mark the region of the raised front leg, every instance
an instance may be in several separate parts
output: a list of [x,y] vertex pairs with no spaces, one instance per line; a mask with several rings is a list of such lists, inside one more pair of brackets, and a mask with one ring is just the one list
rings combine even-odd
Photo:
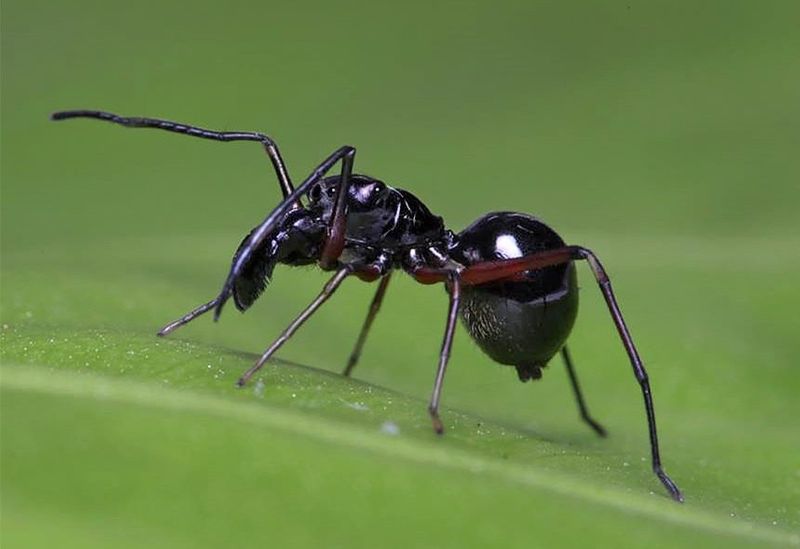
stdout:
[[225,142],[240,141],[255,141],[262,144],[272,163],[284,197],[288,197],[294,190],[287,170],[277,145],[269,136],[258,132],[217,131],[167,120],[141,117],[126,117],[107,112],[91,110],[75,110],[52,113],[51,119],[57,121],[75,118],[90,118],[109,122],[132,128],[153,128],[200,138]]

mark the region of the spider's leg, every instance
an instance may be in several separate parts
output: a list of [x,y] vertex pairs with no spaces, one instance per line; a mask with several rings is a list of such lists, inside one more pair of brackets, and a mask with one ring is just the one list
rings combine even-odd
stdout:
[[[350,159],[349,164],[351,166],[355,148],[348,146],[343,146],[338,149],[317,166],[307,178],[290,194],[252,231],[247,239],[242,244],[235,260],[232,264],[228,275],[221,291],[217,299],[214,315],[215,320],[217,320],[226,301],[230,298],[235,280],[239,276],[254,252],[280,222],[288,211],[293,208],[315,183],[319,181],[339,160]],[[342,246],[344,235],[342,232]]]
[[280,220],[287,211],[301,205],[300,198],[340,160],[342,160],[341,184],[337,190],[336,201],[320,263],[323,268],[333,268],[344,246],[346,221],[346,200],[355,152],[353,147],[345,146],[338,149],[326,159],[295,189],[292,184],[277,146],[273,140],[264,134],[253,132],[221,132],[160,119],[137,117],[126,117],[107,112],[90,110],[59,111],[51,115],[51,120],[62,120],[74,118],[93,118],[135,128],[154,128],[201,138],[222,141],[256,141],[262,143],[274,166],[284,197],[282,201],[251,234],[233,265],[220,293],[216,299],[214,318],[218,319],[223,306],[230,297],[234,281],[238,276],[253,252]]
[[217,302],[217,298],[216,298],[198,307],[187,313],[180,318],[164,326],[157,334],[159,336],[166,336],[178,328],[188,323],[212,309],[213,309]]
[[[677,486],[663,470],[659,451],[654,408],[647,374],[615,298],[609,278],[598,258],[589,250],[580,246],[565,246],[518,258],[477,263],[466,268],[461,273],[461,282],[465,285],[476,285],[501,280],[516,280],[526,271],[569,262],[575,260],[587,260],[606,302],[610,313],[629,358],[643,395],[649,431],[653,471],[668,491],[673,499],[682,503],[683,497]],[[449,274],[445,269],[429,267],[419,267],[411,273],[420,283],[434,283],[446,280]]]
[[341,254],[345,244],[347,211],[345,206],[351,179],[353,162],[356,150],[351,147],[342,155],[342,162],[340,182],[336,192],[334,209],[330,220],[326,239],[319,262],[321,267],[326,270],[334,268],[338,259]]
[[566,345],[561,350],[562,357],[565,364],[579,409],[582,418],[599,436],[604,437],[608,435],[605,428],[592,418],[589,413],[575,372],[571,357]]
[[444,428],[438,413],[439,403],[441,395],[446,368],[449,360],[460,301],[461,282],[456,271],[450,271],[448,278],[447,288],[449,295],[449,305],[446,326],[441,349],[435,381],[429,407],[428,409],[432,420],[434,429],[437,434],[443,434]]
[[55,121],[76,118],[90,118],[106,121],[128,127],[139,128],[154,128],[201,138],[226,142],[239,141],[253,141],[261,143],[272,163],[284,197],[289,196],[294,189],[289,175],[277,145],[269,136],[258,132],[218,131],[212,130],[166,120],[140,117],[126,117],[107,112],[91,110],[75,110],[52,113],[51,119]]
[[652,458],[652,466],[653,470],[674,499],[683,503],[683,497],[678,487],[663,470],[659,452],[655,415],[650,386],[647,374],[615,298],[610,280],[598,258],[589,249],[577,247],[577,259],[584,259],[588,262],[600,288],[618,332],[631,362],[635,376],[640,385],[644,400],[648,423]]
[[267,349],[256,363],[241,376],[237,383],[238,386],[244,386],[248,381],[257,371],[261,369],[266,362],[296,331],[324,302],[328,300],[343,281],[348,276],[353,273],[353,267],[347,266],[338,270],[334,275],[326,284],[321,292],[290,324],[272,344]]
[[356,343],[343,373],[344,376],[350,376],[359,359],[369,331],[374,319],[379,311],[380,307],[391,277],[391,271],[388,274],[381,278],[380,282],[370,306],[367,316],[362,327]]

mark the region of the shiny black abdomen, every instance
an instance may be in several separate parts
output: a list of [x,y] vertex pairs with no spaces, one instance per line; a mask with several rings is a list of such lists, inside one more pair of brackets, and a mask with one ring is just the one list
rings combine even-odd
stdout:
[[[530,373],[531,377],[538,377],[538,372],[563,346],[572,328],[577,314],[578,302],[577,280],[574,264],[570,263],[526,272],[524,281],[492,283],[464,288],[462,293],[461,318],[468,331],[485,353],[501,364],[513,365]],[[563,240],[545,224],[529,215],[509,212],[495,212],[480,218],[457,236],[450,252],[453,259],[467,266],[476,263],[521,257],[545,250],[565,246]]]

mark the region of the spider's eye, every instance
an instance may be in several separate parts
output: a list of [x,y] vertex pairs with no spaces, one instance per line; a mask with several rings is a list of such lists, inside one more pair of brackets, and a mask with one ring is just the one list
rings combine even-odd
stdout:
[[380,181],[376,181],[369,186],[369,201],[377,206],[381,206],[385,202],[386,196],[386,185]]
[[384,207],[387,203],[389,194],[386,190],[385,185],[380,192],[376,193],[376,197],[375,204],[380,207]]
[[321,195],[321,187],[318,183],[310,189],[308,195],[311,200],[315,202],[316,202],[320,199]]

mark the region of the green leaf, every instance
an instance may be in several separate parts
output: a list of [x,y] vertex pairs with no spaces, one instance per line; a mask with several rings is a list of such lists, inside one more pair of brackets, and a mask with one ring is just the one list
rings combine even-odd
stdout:
[[[797,2],[403,2],[229,2],[157,3],[3,1],[2,31],[0,377],[2,518],[0,545],[4,547],[577,547],[718,547],[800,545],[800,342],[797,335],[800,232],[796,212],[800,199]],[[563,366],[555,359],[540,381],[521,384],[513,369],[490,362],[459,327],[442,397],[443,438],[434,436],[426,409],[444,327],[446,296],[440,286],[425,287],[396,275],[352,380],[340,376],[375,287],[348,280],[247,388],[236,389],[235,380],[321,288],[327,277],[316,270],[278,268],[266,294],[243,316],[228,305],[218,325],[205,316],[162,340],[154,335],[163,324],[217,294],[237,243],[280,199],[268,161],[256,143],[223,144],[87,121],[49,122],[50,111],[85,107],[167,118],[217,129],[266,131],[279,142],[294,181],[299,181],[325,156],[345,142],[359,147],[354,169],[412,191],[456,232],[486,211],[517,210],[543,217],[569,242],[592,248],[604,262],[651,379],[664,466],[686,495],[685,505],[673,503],[651,471],[647,430],[640,391],[596,285],[582,264],[580,313],[569,344],[590,410],[611,435],[601,440],[580,419]]]
[[[124,242],[126,256],[85,269],[108,243],[41,257],[27,252],[8,256],[2,338],[4,536],[11,542],[31,544],[56,537],[72,545],[104,544],[121,536],[133,546],[154,539],[164,545],[256,544],[266,538],[279,545],[305,544],[366,545],[376,534],[400,544],[462,545],[465,538],[480,546],[497,539],[510,546],[526,546],[533,534],[544,544],[581,544],[589,527],[598,543],[796,543],[796,486],[775,473],[791,465],[791,420],[759,430],[750,410],[742,410],[739,423],[727,426],[714,412],[727,402],[699,389],[709,403],[702,415],[682,408],[687,388],[663,383],[667,373],[652,367],[665,465],[687,495],[686,505],[673,504],[650,471],[640,397],[597,298],[587,299],[603,336],[594,338],[579,328],[576,346],[585,357],[578,365],[593,411],[611,431],[611,438],[599,441],[579,420],[560,365],[552,364],[540,383],[519,385],[511,369],[491,365],[460,333],[445,393],[446,436],[433,435],[423,396],[433,371],[445,299],[440,294],[428,304],[414,303],[432,327],[419,330],[405,323],[403,305],[390,296],[355,375],[379,378],[392,368],[414,377],[414,397],[336,374],[350,348],[344,334],[355,335],[369,296],[352,299],[352,291],[365,289],[353,281],[285,348],[284,357],[298,356],[317,368],[278,359],[243,391],[232,382],[257,356],[213,339],[237,341],[245,330],[255,342],[270,338],[288,318],[281,300],[301,302],[323,278],[310,271],[291,281],[287,271],[253,316],[227,311],[218,327],[203,319],[166,339],[155,338],[157,312],[193,303],[202,293],[194,264],[181,269],[182,257],[202,257],[203,239],[165,239]],[[615,375],[595,376],[581,364],[593,361]],[[421,289],[398,280],[394,291],[408,295]],[[728,455],[745,432],[749,443],[733,458]],[[53,271],[59,272],[59,285],[47,284]],[[188,281],[185,286],[168,287],[170,279]],[[211,260],[199,272],[215,270]],[[587,352],[594,345],[608,353]]]

